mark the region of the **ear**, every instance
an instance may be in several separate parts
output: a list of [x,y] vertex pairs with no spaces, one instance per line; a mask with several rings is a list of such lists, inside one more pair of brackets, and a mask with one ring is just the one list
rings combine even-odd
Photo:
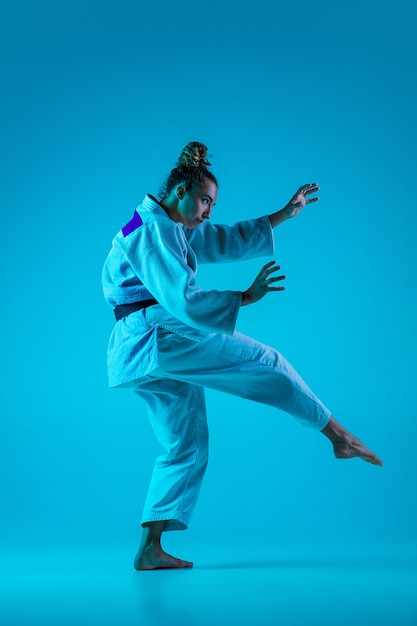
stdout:
[[177,197],[181,200],[182,200],[185,194],[185,188],[183,185],[179,185],[177,189]]

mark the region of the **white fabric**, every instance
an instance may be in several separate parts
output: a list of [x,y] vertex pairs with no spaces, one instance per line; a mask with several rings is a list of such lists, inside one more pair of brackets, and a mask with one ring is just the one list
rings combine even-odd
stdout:
[[[206,291],[199,287],[196,281],[198,262],[222,262],[246,259],[274,254],[274,242],[268,216],[240,222],[232,226],[211,224],[208,220],[194,229],[185,229],[182,224],[172,221],[158,202],[147,195],[142,204],[137,207],[132,223],[132,231],[125,235],[126,227],[116,234],[103,268],[102,277],[104,295],[110,306],[154,298],[175,318],[197,332],[220,332],[233,335],[242,296],[241,291]],[[157,347],[154,328],[140,336],[131,331],[129,318],[124,318],[117,323],[109,340],[108,357],[109,386],[119,386],[148,373],[157,365]]]
[[241,302],[241,291],[204,291],[196,284],[197,263],[233,261],[274,254],[274,246],[269,216],[237,223],[233,226],[217,225],[207,221],[191,231],[172,221],[155,199],[147,195],[131,220],[115,237],[103,269],[103,286],[105,298],[112,307],[155,297],[159,304],[135,312],[117,322],[110,337],[108,352],[109,386],[128,386],[146,400],[153,430],[166,451],[156,461],[141,523],[168,519],[166,530],[187,528],[198,495],[208,459],[208,435],[203,386],[209,387],[269,405],[291,414],[307,426],[321,430],[328,424],[330,413],[280,353],[235,331],[236,320]]
[[130,387],[146,400],[153,430],[166,451],[156,460],[141,523],[160,520],[169,520],[165,530],[183,529],[187,527],[199,493],[208,459],[208,431],[203,387],[207,387],[271,406],[291,414],[305,426],[321,430],[327,425],[331,414],[281,354],[272,348],[236,332],[232,336],[219,333],[192,333],[180,322],[171,317],[159,305],[129,316],[131,328],[140,334],[151,328],[157,327],[158,367],[148,375],[130,383]]

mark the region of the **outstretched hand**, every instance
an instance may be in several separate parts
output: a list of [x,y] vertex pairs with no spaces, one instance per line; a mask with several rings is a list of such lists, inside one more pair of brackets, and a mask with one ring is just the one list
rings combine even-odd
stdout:
[[263,298],[268,292],[275,291],[281,291],[285,289],[285,287],[275,287],[271,285],[278,281],[284,280],[286,277],[285,275],[277,276],[272,276],[274,272],[278,271],[281,267],[275,265],[276,261],[272,261],[263,266],[252,285],[242,294],[242,306],[256,302]]
[[319,197],[307,199],[307,196],[318,191],[319,189],[317,183],[312,183],[301,186],[291,199],[285,208],[289,218],[293,217],[296,215],[308,204],[318,201]]

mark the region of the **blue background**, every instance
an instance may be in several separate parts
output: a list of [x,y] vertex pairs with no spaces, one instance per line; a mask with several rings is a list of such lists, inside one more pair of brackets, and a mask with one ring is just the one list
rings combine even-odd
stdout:
[[[273,409],[210,391],[207,396],[211,437],[211,458],[200,500],[189,531],[169,534],[166,545],[191,557],[190,545],[224,542],[238,546],[253,544],[415,544],[416,538],[415,450],[417,406],[415,397],[416,309],[416,65],[415,10],[413,2],[291,2],[154,2],[4,2],[1,23],[2,70],[1,261],[2,272],[1,375],[1,522],[3,543],[18,547],[128,545],[133,557],[140,534],[139,520],[153,461],[160,450],[147,421],[144,404],[128,391],[107,389],[105,351],[114,319],[101,293],[101,268],[112,238],[147,193],[156,193],[188,140],[207,144],[220,190],[212,220],[228,223],[280,210],[302,183],[319,181],[321,200],[275,230],[277,261],[287,276],[286,289],[240,311],[238,330],[279,348],[338,419],[383,457],[383,469],[358,462],[335,461],[328,440]],[[200,268],[200,282],[205,288],[247,289],[266,258],[240,264]]]

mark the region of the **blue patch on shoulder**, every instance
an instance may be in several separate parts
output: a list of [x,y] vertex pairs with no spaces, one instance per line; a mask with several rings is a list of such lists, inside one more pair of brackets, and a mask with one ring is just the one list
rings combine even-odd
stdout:
[[138,213],[136,210],[131,220],[122,228],[122,232],[124,236],[125,237],[126,237],[133,232],[138,228],[143,225],[143,221],[141,217]]

